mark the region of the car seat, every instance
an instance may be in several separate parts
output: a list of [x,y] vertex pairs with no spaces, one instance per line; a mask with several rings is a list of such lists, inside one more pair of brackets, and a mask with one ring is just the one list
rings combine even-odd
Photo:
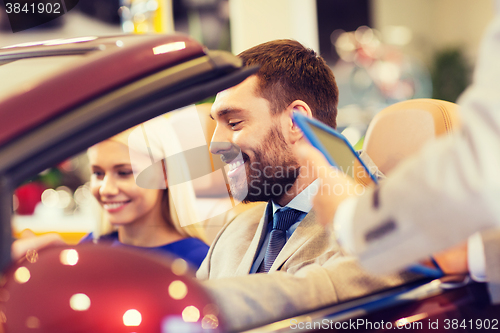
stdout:
[[[397,103],[387,107],[378,113],[370,123],[366,133],[363,145],[363,151],[373,162],[383,174],[388,174],[400,161],[417,152],[429,141],[443,135],[448,135],[459,129],[461,125],[458,104],[435,99],[414,99]],[[364,170],[358,163],[355,175],[356,181],[366,186],[373,182]]]

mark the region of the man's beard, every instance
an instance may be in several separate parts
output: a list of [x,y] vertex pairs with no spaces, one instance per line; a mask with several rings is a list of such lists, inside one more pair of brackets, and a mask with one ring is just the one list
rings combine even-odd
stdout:
[[242,153],[245,164],[246,180],[246,184],[239,184],[229,181],[232,196],[244,203],[270,200],[277,201],[289,192],[299,174],[300,167],[285,139],[277,126],[273,126],[259,148],[254,153],[254,160],[250,161],[248,155]]

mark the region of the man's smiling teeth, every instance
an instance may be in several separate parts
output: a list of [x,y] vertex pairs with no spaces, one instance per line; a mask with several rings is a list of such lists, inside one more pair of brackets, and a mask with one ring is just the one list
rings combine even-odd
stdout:
[[243,163],[240,159],[239,161],[232,163],[229,164],[229,171],[236,169],[237,167],[243,164]]
[[109,210],[113,210],[119,208],[129,202],[127,201],[125,201],[123,202],[104,203],[103,205],[104,209]]

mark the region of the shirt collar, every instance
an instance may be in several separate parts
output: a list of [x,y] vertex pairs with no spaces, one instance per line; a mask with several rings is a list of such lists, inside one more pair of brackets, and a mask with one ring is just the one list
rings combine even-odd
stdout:
[[[307,213],[312,209],[313,205],[312,201],[315,194],[317,194],[320,180],[316,179],[310,184],[302,191],[289,202],[285,207],[295,209]],[[271,200],[273,211],[273,215],[279,209],[283,207]]]

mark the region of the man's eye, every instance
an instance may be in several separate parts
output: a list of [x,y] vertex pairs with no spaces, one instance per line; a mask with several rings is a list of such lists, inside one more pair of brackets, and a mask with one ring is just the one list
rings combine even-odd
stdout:
[[243,122],[241,121],[237,121],[239,122],[229,122],[229,126],[233,129],[238,125]]

